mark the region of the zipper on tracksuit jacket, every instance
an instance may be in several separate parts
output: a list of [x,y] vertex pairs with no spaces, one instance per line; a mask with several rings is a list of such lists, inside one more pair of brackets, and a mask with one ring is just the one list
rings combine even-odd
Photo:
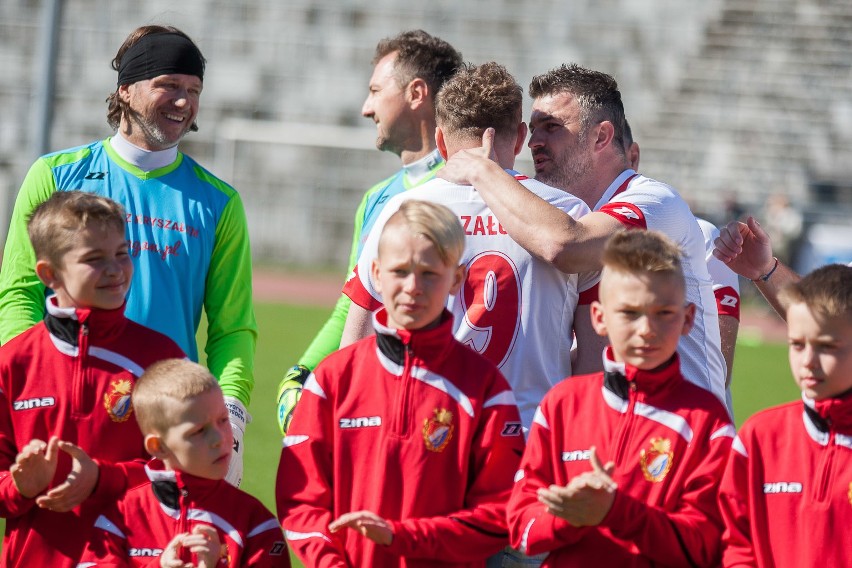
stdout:
[[411,350],[409,344],[404,344],[404,355],[403,368],[400,380],[397,410],[397,414],[395,418],[395,434],[401,437],[406,437],[409,433],[409,414],[411,383],[412,379],[411,374]]
[[635,412],[634,412],[637,395],[637,387],[635,381],[629,381],[628,405],[623,422],[618,434],[613,460],[617,464],[627,463],[623,456],[627,446],[633,430],[632,426],[635,418]]
[[88,355],[88,324],[84,322],[80,324],[78,335],[78,354],[76,364],[72,394],[72,416],[78,417],[84,415],[84,396],[87,388],[86,379],[86,362]]

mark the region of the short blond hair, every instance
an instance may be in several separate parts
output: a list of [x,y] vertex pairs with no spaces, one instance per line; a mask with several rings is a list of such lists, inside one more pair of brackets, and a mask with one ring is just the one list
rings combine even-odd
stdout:
[[681,260],[681,252],[677,245],[661,232],[648,230],[620,230],[610,237],[604,248],[602,262],[604,268],[630,274],[652,273],[663,274],[669,274],[678,280],[685,288],[685,280]]
[[789,285],[782,289],[779,295],[779,300],[786,311],[791,305],[801,303],[805,304],[811,313],[826,318],[848,317],[852,316],[852,267],[838,264],[830,264],[817,269],[805,276],[798,282]]
[[35,208],[28,222],[27,229],[37,260],[46,260],[57,266],[61,266],[62,256],[74,247],[80,233],[90,227],[111,228],[125,234],[125,212],[122,206],[108,198],[91,193],[75,190],[73,191],[57,191]]
[[404,225],[412,234],[424,236],[434,245],[439,256],[444,264],[448,266],[458,265],[465,249],[465,233],[456,215],[448,207],[436,203],[418,200],[406,200],[401,205],[398,211],[391,215],[382,231],[379,243],[379,252],[388,227],[398,225]]
[[149,366],[136,383],[132,395],[132,405],[142,433],[146,435],[151,433],[164,434],[174,423],[169,415],[169,405],[167,401],[182,402],[214,390],[221,390],[219,384],[209,370],[201,365],[185,359],[164,359]]

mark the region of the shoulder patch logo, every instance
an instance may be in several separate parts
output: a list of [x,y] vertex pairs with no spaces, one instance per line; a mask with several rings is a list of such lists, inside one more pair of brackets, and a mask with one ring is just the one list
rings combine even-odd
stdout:
[[131,397],[132,387],[131,381],[127,380],[118,380],[110,383],[110,391],[104,394],[103,404],[113,422],[124,422],[128,420],[132,413]]
[[503,428],[501,432],[501,436],[507,437],[511,437],[520,436],[523,432],[522,423],[518,422],[505,422]]
[[434,452],[441,452],[448,444],[452,437],[454,426],[452,422],[453,418],[453,414],[449,411],[445,409],[433,409],[434,417],[425,419],[422,432],[425,443],[427,449]]
[[286,544],[282,541],[276,541],[273,545],[269,552],[269,556],[282,556],[286,550]]
[[640,463],[642,471],[646,480],[652,482],[658,482],[662,481],[670,470],[673,464],[673,454],[670,440],[661,438],[651,438],[649,450],[642,449],[640,453]]

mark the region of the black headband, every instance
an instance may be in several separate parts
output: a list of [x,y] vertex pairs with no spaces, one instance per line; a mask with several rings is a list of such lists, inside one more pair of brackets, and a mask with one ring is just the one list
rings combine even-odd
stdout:
[[194,75],[203,80],[205,62],[198,47],[190,40],[183,35],[171,32],[163,32],[145,35],[133,45],[123,54],[118,70],[118,85],[131,84],[141,80],[149,79],[166,74],[179,74]]

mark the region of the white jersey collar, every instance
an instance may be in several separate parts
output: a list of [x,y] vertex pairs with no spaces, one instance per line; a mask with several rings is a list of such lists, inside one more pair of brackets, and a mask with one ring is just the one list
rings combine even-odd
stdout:
[[637,173],[632,169],[629,168],[625,170],[614,180],[603,194],[601,198],[592,209],[593,211],[597,211],[606,204],[610,202],[618,188],[631,176],[635,175]]
[[435,166],[444,160],[443,159],[437,148],[425,156],[415,161],[403,166],[410,183],[417,185],[421,179],[422,179],[432,172]]
[[139,147],[129,141],[118,131],[110,140],[111,146],[122,159],[146,172],[170,165],[177,159],[178,149],[176,145],[170,148],[159,151],[150,151]]

